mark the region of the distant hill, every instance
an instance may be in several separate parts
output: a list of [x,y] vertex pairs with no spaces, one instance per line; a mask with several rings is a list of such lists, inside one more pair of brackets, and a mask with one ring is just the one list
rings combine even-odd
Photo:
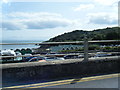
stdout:
[[79,30],[75,30],[71,32],[65,33],[61,35],[59,35],[48,40],[47,42],[58,42],[73,41],[79,41],[83,40],[83,39],[86,34],[90,41],[91,40],[118,40],[119,39],[120,41],[120,27],[111,27],[113,28],[108,27],[107,28],[94,30],[92,31],[87,31]]

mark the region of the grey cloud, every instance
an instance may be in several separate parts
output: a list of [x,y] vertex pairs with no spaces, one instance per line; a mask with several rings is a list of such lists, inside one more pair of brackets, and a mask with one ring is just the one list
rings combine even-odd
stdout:
[[5,17],[9,17],[9,20],[8,18],[6,22],[5,19],[2,23],[2,28],[6,30],[13,30],[28,29],[44,29],[53,28],[62,27],[66,27],[70,25],[73,25],[75,23],[74,20],[71,20],[63,18],[61,14],[53,13],[41,12],[35,13],[31,14],[33,13],[29,13],[25,12],[27,13],[19,12],[12,12],[14,13],[10,13],[6,15],[5,16]]
[[10,20],[8,21],[3,21],[2,24],[2,28],[5,30],[14,30],[29,29],[44,29],[53,28],[60,27],[64,27],[68,26],[72,24],[72,21],[64,19],[60,18],[62,19],[42,19],[38,20],[40,19],[36,20],[32,19],[28,20],[30,19],[24,20],[25,19],[16,21],[15,20],[11,21]]
[[28,29],[43,29],[52,28],[61,27],[65,27],[71,24],[71,22],[66,20],[64,20],[60,19],[62,20],[52,19],[50,20],[35,20],[24,22],[25,25],[27,25]]
[[45,29],[52,28],[61,27],[65,27],[71,24],[72,23],[64,20],[59,21],[61,20],[43,20],[41,21],[32,21],[24,22],[25,25],[27,25],[28,29]]
[[20,23],[11,21],[3,21],[5,22],[1,22],[1,26],[3,27],[0,27],[4,30],[20,30],[24,28],[26,28],[26,26]]
[[118,23],[118,20],[116,18],[112,18],[109,16],[101,16],[97,15],[99,16],[91,16],[89,20],[89,23],[100,24],[106,24],[113,25]]

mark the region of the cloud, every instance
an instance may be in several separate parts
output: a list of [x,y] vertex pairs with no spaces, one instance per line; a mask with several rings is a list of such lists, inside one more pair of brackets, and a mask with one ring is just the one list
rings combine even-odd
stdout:
[[93,9],[94,7],[94,5],[92,4],[83,4],[79,5],[79,6],[74,8],[74,11],[79,11],[89,9]]
[[8,3],[8,0],[2,0],[3,3]]
[[2,27],[1,28],[5,30],[20,30],[26,28],[27,26],[19,22],[11,21],[5,21],[1,23]]
[[62,15],[54,13],[28,13],[18,12],[14,12],[16,13],[11,13],[6,15],[8,19],[9,18],[11,19],[3,20],[2,24],[2,28],[6,30],[14,30],[29,29],[46,29],[51,28],[62,27],[66,27],[73,24],[74,22],[74,21],[67,19],[63,18]]
[[28,26],[29,29],[42,29],[53,28],[60,27],[64,27],[68,26],[72,24],[70,20],[64,19],[54,18],[56,19],[52,18],[46,19],[41,19],[41,18],[38,20],[34,19],[36,20],[32,19],[34,20],[28,20],[23,23]]
[[88,15],[89,19],[89,23],[98,24],[104,25],[102,24],[111,25],[117,25],[118,21],[118,20],[117,16],[118,18],[117,14],[107,13],[93,13]]
[[58,17],[62,17],[62,15],[60,14],[55,13],[41,12],[34,12],[36,13],[28,12],[12,12],[8,14],[7,13],[7,17],[14,18],[36,18],[34,17],[38,18],[42,18],[45,17],[43,18],[47,17],[45,18],[51,17],[55,17],[53,18]]
[[11,0],[1,0],[0,4],[7,4],[9,7],[11,4]]
[[110,6],[114,4],[119,2],[119,0],[93,0],[98,4],[104,5],[107,6],[105,5]]

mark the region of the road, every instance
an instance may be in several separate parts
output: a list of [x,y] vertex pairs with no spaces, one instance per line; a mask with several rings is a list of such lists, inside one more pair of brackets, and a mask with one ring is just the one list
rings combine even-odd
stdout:
[[49,82],[39,83],[30,84],[22,85],[15,86],[3,87],[3,89],[12,88],[12,89],[15,88],[118,88],[118,87],[120,88],[119,86],[120,74],[111,74],[107,75],[95,76],[80,78],[77,78],[62,80]]
[[70,83],[72,84],[67,84],[55,86],[49,86],[46,88],[118,88],[118,78],[116,77],[112,78],[110,78],[97,80],[93,80],[89,81],[80,82],[79,83],[79,78],[77,83],[76,80],[77,82],[77,79],[72,82]]

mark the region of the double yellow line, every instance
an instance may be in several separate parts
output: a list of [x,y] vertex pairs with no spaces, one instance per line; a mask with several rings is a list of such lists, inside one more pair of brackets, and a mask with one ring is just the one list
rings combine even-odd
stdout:
[[2,89],[13,88],[39,88],[51,86],[63,85],[68,84],[73,84],[78,82],[82,82],[96,80],[105,79],[110,78],[119,77],[120,76],[119,72],[118,74],[114,74],[104,75],[99,76],[87,77],[83,78],[71,79],[63,80],[50,82],[44,83],[31,84],[27,85],[14,86],[10,87],[5,87]]

